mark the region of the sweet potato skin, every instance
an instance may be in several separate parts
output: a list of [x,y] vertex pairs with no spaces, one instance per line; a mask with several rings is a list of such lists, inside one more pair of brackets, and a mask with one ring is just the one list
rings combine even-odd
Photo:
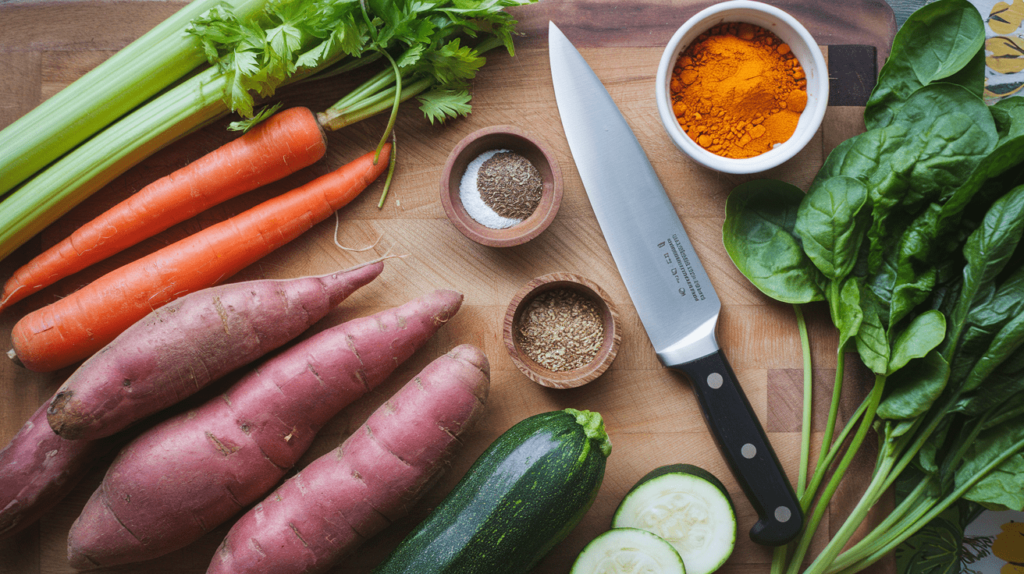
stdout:
[[46,418],[54,432],[67,439],[92,440],[108,436],[149,415],[182,400],[223,375],[252,361],[295,338],[357,289],[373,280],[383,270],[383,262],[318,277],[306,277],[288,280],[264,280],[218,286],[190,294],[153,311],[80,366],[55,394]]
[[481,415],[489,387],[489,368],[486,356],[478,348],[463,344],[433,362],[376,411],[351,437],[335,450],[315,460],[242,517],[229,532],[214,558],[206,574],[252,574],[270,572],[277,574],[320,573],[330,568],[339,559],[405,513],[445,469],[445,462],[460,443],[458,439]]
[[338,411],[380,383],[458,311],[463,296],[451,291],[439,291],[407,304],[325,330],[266,361],[217,398],[192,411],[167,420],[137,438],[121,451],[70,531],[68,546],[69,563],[79,569],[127,563],[156,557],[188,545],[268,492],[308,449],[317,431]]
[[46,420],[47,400],[23,426],[8,445],[0,453],[0,539],[13,536],[35,521],[67,495],[98,459],[112,447],[112,441],[70,441],[57,436],[50,428]]

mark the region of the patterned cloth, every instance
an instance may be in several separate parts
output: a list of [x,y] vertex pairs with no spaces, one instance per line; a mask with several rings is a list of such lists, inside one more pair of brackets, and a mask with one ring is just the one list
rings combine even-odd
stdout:
[[986,82],[985,97],[989,104],[1019,92],[1024,88],[1024,20],[1024,0],[997,1],[993,0],[969,0],[979,9],[986,26]]

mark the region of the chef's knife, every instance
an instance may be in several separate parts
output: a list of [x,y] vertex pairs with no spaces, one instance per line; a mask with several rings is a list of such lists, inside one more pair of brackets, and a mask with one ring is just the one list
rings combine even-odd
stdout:
[[762,428],[716,340],[715,333],[721,305],[710,280],[691,245],[680,220],[645,153],[614,101],[581,55],[557,27],[549,23],[549,55],[557,107],[576,166],[614,260],[660,361],[668,368],[684,372],[690,378],[705,419],[736,478],[760,517],[749,533],[753,542],[774,547],[788,542],[800,532],[803,519],[796,496]]

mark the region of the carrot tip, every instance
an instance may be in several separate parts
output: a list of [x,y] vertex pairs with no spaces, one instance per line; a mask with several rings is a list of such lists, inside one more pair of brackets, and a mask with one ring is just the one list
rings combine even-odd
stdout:
[[7,352],[7,356],[8,356],[10,360],[20,367],[24,368],[24,365],[18,357],[14,349],[12,348]]

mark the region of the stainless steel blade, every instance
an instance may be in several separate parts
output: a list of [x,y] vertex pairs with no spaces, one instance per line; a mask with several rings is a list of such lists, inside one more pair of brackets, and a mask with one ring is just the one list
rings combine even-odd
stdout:
[[663,365],[676,365],[696,360],[718,350],[715,331],[721,303],[687,236],[682,223],[638,140],[604,86],[581,55],[552,22],[549,26],[549,55],[557,105],[568,142],[586,191],[614,260],[650,339]]

